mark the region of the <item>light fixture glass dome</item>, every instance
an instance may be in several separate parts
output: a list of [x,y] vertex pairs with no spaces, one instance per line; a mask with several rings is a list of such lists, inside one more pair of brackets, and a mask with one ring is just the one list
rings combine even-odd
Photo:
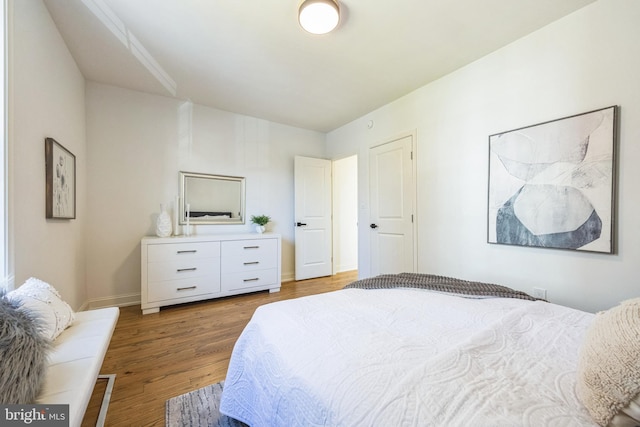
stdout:
[[330,32],[338,25],[340,17],[338,4],[333,0],[306,0],[300,5],[298,17],[300,25],[307,31],[314,34],[324,34]]

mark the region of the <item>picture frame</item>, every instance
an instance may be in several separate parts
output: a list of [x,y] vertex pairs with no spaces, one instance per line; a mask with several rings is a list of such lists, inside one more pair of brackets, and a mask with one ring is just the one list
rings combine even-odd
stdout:
[[614,253],[616,164],[618,105],[600,109],[495,134],[489,136],[489,165],[487,235],[488,243],[606,253]]
[[76,160],[75,155],[68,150],[53,138],[47,137],[45,141],[46,197],[46,218],[57,219],[76,219]]

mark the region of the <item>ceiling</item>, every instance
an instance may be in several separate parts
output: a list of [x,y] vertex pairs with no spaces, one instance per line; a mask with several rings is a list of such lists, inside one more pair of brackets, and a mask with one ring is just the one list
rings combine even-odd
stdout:
[[268,0],[258,1],[218,0],[43,0],[84,77],[88,80],[159,95],[170,96],[219,109],[321,132],[331,131],[558,19],[594,1],[586,0],[339,0],[342,16],[340,24],[334,32],[324,35],[307,34],[297,23],[297,8],[301,0]]

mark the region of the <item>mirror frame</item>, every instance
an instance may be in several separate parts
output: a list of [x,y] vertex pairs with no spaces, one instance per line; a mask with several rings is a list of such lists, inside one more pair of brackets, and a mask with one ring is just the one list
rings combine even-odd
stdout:
[[187,225],[186,216],[186,207],[189,202],[185,199],[188,195],[187,182],[189,178],[197,178],[221,181],[230,181],[240,183],[240,205],[239,210],[240,214],[240,218],[207,218],[203,219],[196,217],[189,217],[189,225],[196,225],[202,224],[211,225],[230,225],[245,224],[245,178],[243,177],[196,173],[180,171],[180,210],[179,225]]

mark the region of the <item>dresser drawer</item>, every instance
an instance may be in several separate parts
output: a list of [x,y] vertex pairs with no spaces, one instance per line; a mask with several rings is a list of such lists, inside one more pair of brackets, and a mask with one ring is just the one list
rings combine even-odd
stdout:
[[277,261],[277,253],[273,251],[261,250],[263,251],[247,251],[246,253],[236,256],[224,256],[222,264],[222,273],[224,274],[275,268]]
[[206,276],[212,276],[219,275],[220,269],[220,258],[206,258],[204,259],[179,259],[175,261],[155,262],[148,262],[147,269],[148,281],[153,282],[167,280],[173,280]]
[[176,304],[182,298],[192,297],[202,295],[220,293],[221,289],[219,276],[202,276],[202,277],[179,279],[166,281],[148,282],[148,302],[157,302],[167,300],[176,300]]
[[222,288],[226,291],[231,291],[240,289],[264,286],[277,283],[277,269],[272,269],[251,271],[247,272],[231,273],[222,275]]
[[249,254],[252,254],[265,252],[274,253],[278,250],[278,239],[256,239],[254,240],[237,240],[226,242],[222,242],[222,252],[226,258],[227,256],[231,257],[242,256]]
[[162,262],[166,261],[194,259],[220,257],[220,242],[197,242],[193,243],[180,243],[164,244],[148,245],[148,262]]

